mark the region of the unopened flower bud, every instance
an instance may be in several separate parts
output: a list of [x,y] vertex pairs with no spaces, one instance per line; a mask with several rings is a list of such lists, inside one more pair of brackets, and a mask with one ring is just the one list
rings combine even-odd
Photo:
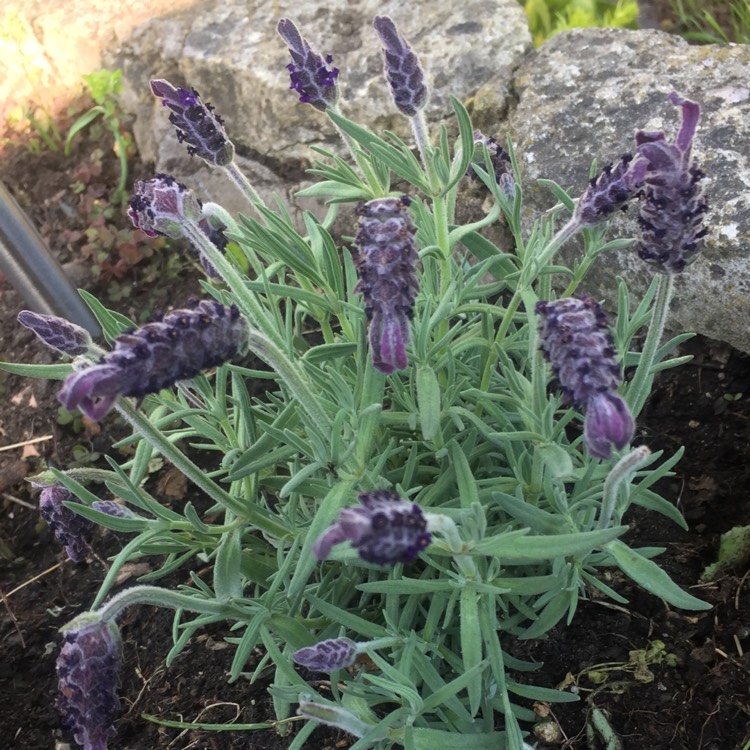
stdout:
[[349,541],[363,560],[374,564],[387,565],[410,561],[430,545],[431,535],[427,530],[427,522],[419,505],[404,500],[395,492],[380,490],[358,494],[359,506],[341,510],[337,520],[313,543],[312,552],[318,560],[325,559],[336,544]]
[[213,300],[204,300],[189,309],[174,310],[158,321],[151,322],[134,331],[121,334],[115,339],[113,350],[104,355],[98,363],[67,376],[58,398],[68,410],[78,408],[91,419],[98,420],[104,417],[119,396],[133,396],[139,398],[171,386],[177,381],[194,377],[202,371],[228,361],[244,349],[246,342],[246,323],[235,306],[226,307]]
[[77,743],[85,750],[106,750],[108,738],[115,734],[113,722],[119,712],[120,702],[117,693],[121,660],[121,640],[117,623],[99,620],[94,612],[88,621],[84,615],[73,622],[85,621],[79,626],[74,626],[64,631],[64,643],[57,660],[57,673],[59,680],[57,707],[63,715],[65,723],[71,730]]
[[39,503],[40,514],[53,532],[56,539],[65,549],[70,559],[75,563],[84,560],[90,549],[89,540],[93,531],[93,524],[87,519],[65,506],[64,503],[75,499],[71,492],[61,484],[57,483],[43,488],[40,496]]
[[373,25],[380,38],[383,49],[385,75],[391,87],[394,101],[400,112],[409,117],[414,117],[426,105],[428,94],[424,72],[416,55],[406,41],[399,33],[392,19],[387,16],[376,16]]
[[329,67],[332,62],[332,55],[326,55],[325,59],[309,45],[306,39],[302,37],[294,22],[289,19],[281,19],[277,26],[277,31],[287,44],[292,61],[287,67],[289,71],[291,83],[290,88],[298,93],[300,102],[310,104],[318,110],[323,111],[334,106],[338,98],[338,91],[336,80],[339,74],[339,68]]
[[606,322],[606,316],[597,302],[588,297],[578,298],[571,297],[551,302],[538,301],[536,311],[543,319],[540,331],[540,344],[545,357],[552,365],[553,372],[566,400],[585,412],[584,441],[590,454],[599,458],[610,459],[613,446],[620,449],[629,443],[634,433],[634,422],[629,410],[622,398],[615,392],[621,381],[621,370],[615,358],[616,354],[612,337]]
[[414,243],[416,228],[407,209],[408,197],[376,199],[360,205],[357,210],[359,216],[358,231],[355,239],[357,251],[355,260],[360,280],[355,290],[363,294],[369,326],[369,338],[374,367],[387,374],[407,366],[406,345],[409,339],[409,322],[413,314],[413,305],[418,289],[416,274],[417,254]]
[[39,340],[49,347],[69,356],[76,356],[84,354],[88,351],[92,343],[91,337],[85,329],[62,318],[55,316],[35,313],[27,310],[22,310],[17,317],[18,322],[35,333]]
[[219,166],[226,166],[233,161],[235,149],[224,128],[222,119],[214,113],[214,107],[208,103],[204,103],[195,89],[176,88],[166,80],[152,80],[150,84],[152,93],[157,97],[162,99],[162,104],[171,110],[169,120],[175,126],[179,143],[187,143],[187,150],[190,155],[196,155],[209,163]]
[[134,226],[150,236],[164,235],[177,240],[185,235],[185,222],[199,223],[202,215],[202,207],[200,202],[186,186],[176,181],[174,177],[164,174],[158,174],[150,180],[136,182],[134,195],[131,199],[128,214]]
[[357,644],[350,639],[342,637],[319,642],[313,646],[300,649],[294,652],[292,657],[295,662],[312,670],[322,672],[330,672],[347,667],[354,663],[357,653]]

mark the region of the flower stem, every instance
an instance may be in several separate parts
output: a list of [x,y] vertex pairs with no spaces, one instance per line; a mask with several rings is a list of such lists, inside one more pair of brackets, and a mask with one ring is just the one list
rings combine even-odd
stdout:
[[242,612],[234,605],[226,601],[221,601],[214,599],[202,599],[192,595],[177,592],[161,587],[145,585],[137,585],[120,592],[102,606],[97,613],[102,621],[115,621],[125,608],[136,604],[141,605],[145,604],[176,609],[183,609],[203,614],[216,615],[230,619],[237,619],[242,617]]
[[265,203],[257,191],[250,182],[246,175],[240,170],[234,162],[227,165],[224,168],[229,177],[243,194],[251,205],[257,210],[261,207],[265,207]]
[[652,452],[645,446],[639,446],[619,460],[607,476],[604,484],[602,505],[598,525],[598,529],[604,529],[610,526],[617,500],[619,488],[626,482],[630,480],[635,473],[647,460]]
[[642,409],[649,394],[654,376],[652,369],[655,363],[657,351],[664,332],[670,303],[674,288],[674,278],[672,274],[660,275],[654,303],[651,321],[635,374],[628,387],[626,398],[634,419]]

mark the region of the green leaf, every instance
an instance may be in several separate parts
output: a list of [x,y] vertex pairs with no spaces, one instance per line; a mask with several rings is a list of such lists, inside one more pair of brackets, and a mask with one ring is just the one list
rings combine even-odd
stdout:
[[460,640],[464,672],[468,673],[473,670],[477,672],[472,680],[467,682],[467,690],[469,698],[469,709],[472,716],[477,714],[481,702],[482,688],[481,672],[476,669],[482,662],[482,640],[480,630],[478,610],[478,593],[476,589],[468,584],[461,589],[460,600]]
[[62,380],[74,371],[73,365],[69,363],[63,364],[41,365],[0,362],[0,369],[10,373],[27,377],[36,377],[53,380]]
[[214,588],[217,600],[224,601],[242,596],[242,585],[240,573],[241,547],[241,529],[235,529],[228,533],[224,534],[218,546],[214,568]]
[[502,732],[467,734],[460,735],[453,732],[445,731],[429,728],[413,728],[414,750],[436,750],[436,748],[448,748],[452,750],[498,750],[506,747],[506,734]]
[[468,460],[461,446],[454,439],[448,446],[452,467],[455,473],[458,486],[460,503],[462,508],[469,508],[474,504],[479,502],[479,496],[475,478],[473,474]]
[[329,198],[328,203],[339,202],[343,203],[365,201],[372,199],[372,194],[366,188],[358,186],[344,184],[330,180],[325,180],[297,192],[295,196],[304,198],[313,197],[318,197]]
[[425,441],[432,441],[438,433],[440,425],[441,403],[441,396],[440,387],[434,371],[429,365],[420,365],[417,370],[417,397],[422,435]]
[[551,478],[558,479],[565,477],[569,477],[573,471],[573,464],[569,452],[565,450],[562,446],[552,443],[548,443],[537,446],[536,448]]
[[91,310],[101,327],[106,340],[110,342],[126,329],[134,327],[134,323],[124,315],[108,309],[91,294],[85,290],[79,289],[78,293]]
[[449,179],[448,183],[444,186],[442,194],[444,195],[456,185],[467,172],[473,155],[474,147],[473,127],[469,113],[463,103],[455,97],[451,95],[450,100],[455,113],[461,141],[459,158],[455,158],[451,166]]
[[490,537],[477,542],[472,550],[472,554],[480,554],[493,555],[509,561],[527,561],[550,560],[556,558],[588,553],[595,548],[602,547],[628,530],[629,526],[619,526],[606,529],[555,535],[519,536],[513,532]]
[[681,588],[653,561],[645,558],[618,540],[614,540],[604,545],[604,549],[611,554],[622,571],[649,592],[661,598],[666,602],[682,609],[703,611],[713,608],[710,604],[699,599],[686,592]]

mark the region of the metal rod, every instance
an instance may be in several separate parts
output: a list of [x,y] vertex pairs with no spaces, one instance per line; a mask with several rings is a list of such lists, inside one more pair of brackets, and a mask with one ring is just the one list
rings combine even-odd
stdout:
[[85,328],[93,336],[101,335],[101,330],[95,318],[78,294],[59,263],[49,250],[39,232],[2,182],[0,182],[0,267],[16,290],[34,312],[59,316]]

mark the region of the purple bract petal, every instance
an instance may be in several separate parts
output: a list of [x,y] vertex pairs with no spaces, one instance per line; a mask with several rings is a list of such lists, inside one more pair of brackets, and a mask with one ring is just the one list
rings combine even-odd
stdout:
[[587,403],[584,425],[584,439],[588,452],[593,456],[603,459],[610,459],[613,447],[622,450],[632,439],[635,427],[633,419],[627,406],[621,397],[610,391],[605,391],[594,395]]

